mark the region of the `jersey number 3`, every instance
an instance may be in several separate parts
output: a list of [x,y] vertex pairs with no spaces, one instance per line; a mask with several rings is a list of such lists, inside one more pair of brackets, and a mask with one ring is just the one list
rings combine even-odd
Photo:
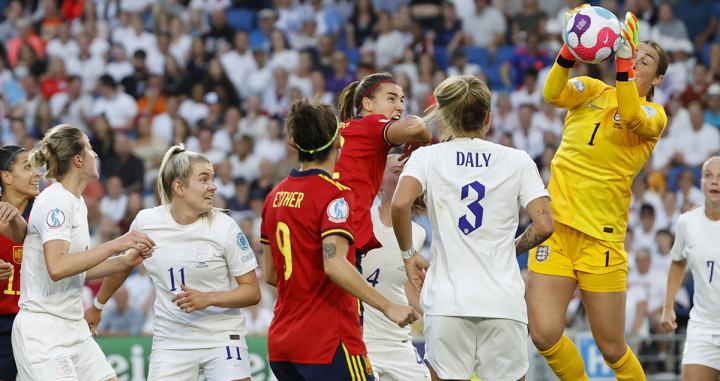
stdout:
[[474,217],[474,224],[471,224],[468,220],[468,215],[466,214],[459,218],[458,225],[459,229],[466,235],[467,235],[482,226],[483,213],[484,211],[479,202],[481,200],[485,197],[485,186],[476,181],[475,181],[463,186],[461,192],[461,201],[463,201],[469,197],[469,190],[472,188],[477,195],[476,199],[470,203],[467,207]]

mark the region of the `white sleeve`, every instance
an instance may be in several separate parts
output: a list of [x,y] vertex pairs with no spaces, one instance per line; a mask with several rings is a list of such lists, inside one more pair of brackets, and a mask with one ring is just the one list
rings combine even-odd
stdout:
[[227,241],[225,245],[225,255],[230,274],[234,277],[241,276],[255,269],[258,265],[255,255],[250,246],[249,240],[234,221],[230,224],[230,231],[227,236]]
[[532,201],[541,197],[549,197],[549,194],[545,187],[535,163],[526,152],[520,151],[522,155],[523,161],[521,170],[520,185],[520,190],[518,198],[521,204],[525,208]]
[[423,147],[413,152],[405,165],[401,174],[400,178],[407,176],[413,177],[421,183],[423,192],[426,190],[427,180],[427,166],[426,162],[427,152],[427,148]]
[[680,216],[677,223],[676,234],[675,240],[670,253],[671,256],[674,261],[681,261],[687,259],[686,241],[687,229],[687,219],[688,215],[686,214]]
[[71,242],[71,213],[75,212],[71,201],[61,195],[53,195],[40,205],[36,205],[33,209],[33,214],[38,214],[39,219],[37,227],[43,244],[52,240],[61,240]]

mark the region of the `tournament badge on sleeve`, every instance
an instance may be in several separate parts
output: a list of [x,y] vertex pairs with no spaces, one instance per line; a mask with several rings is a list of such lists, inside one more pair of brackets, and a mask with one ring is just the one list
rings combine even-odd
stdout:
[[328,219],[334,223],[342,223],[346,221],[349,215],[349,206],[344,198],[339,198],[334,200],[328,205],[327,210]]
[[548,245],[540,245],[539,247],[538,245],[536,252],[535,257],[538,262],[543,262],[547,260],[549,256],[550,246]]
[[65,221],[65,215],[63,211],[58,208],[53,208],[48,214],[46,218],[46,222],[48,226],[52,229],[56,229],[62,227]]

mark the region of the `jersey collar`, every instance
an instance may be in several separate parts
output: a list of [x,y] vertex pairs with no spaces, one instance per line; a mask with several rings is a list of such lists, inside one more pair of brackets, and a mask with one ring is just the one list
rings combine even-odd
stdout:
[[305,177],[319,175],[323,175],[327,177],[332,179],[332,176],[326,172],[320,169],[312,169],[304,171],[301,171],[296,169],[292,169],[289,175],[292,177]]

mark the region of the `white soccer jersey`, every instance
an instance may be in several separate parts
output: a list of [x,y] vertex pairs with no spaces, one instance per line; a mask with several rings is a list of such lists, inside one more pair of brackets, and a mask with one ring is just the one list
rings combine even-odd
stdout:
[[460,138],[447,142],[421,148],[412,154],[401,176],[411,176],[422,184],[432,228],[432,239],[430,265],[421,294],[421,304],[426,314],[433,315],[505,318],[527,323],[527,315],[524,297],[524,285],[516,258],[514,239],[519,220],[519,208],[540,197],[549,197],[535,165],[526,152],[506,147],[476,138]]
[[[392,302],[400,304],[407,305],[408,301],[405,292],[404,285],[408,280],[398,244],[392,227],[384,226],[380,220],[378,206],[374,206],[371,210],[374,235],[383,246],[380,248],[369,251],[362,260],[362,275],[373,287]],[[410,325],[402,328],[390,320],[380,311],[366,304],[365,308],[363,330],[363,339],[365,340],[401,342],[412,338]],[[413,244],[416,249],[421,249],[426,236],[424,229],[418,224],[413,221]]]
[[87,250],[90,242],[86,205],[82,197],[78,198],[63,187],[61,183],[55,182],[44,190],[36,199],[28,222],[27,233],[23,246],[23,252],[19,306],[24,310],[54,315],[64,319],[75,320],[83,320],[84,313],[82,303],[83,287],[85,280],[85,272],[65,278],[56,282],[50,278],[44,256],[43,244],[54,239],[70,242],[69,253]]
[[157,290],[154,311],[153,348],[164,349],[184,349],[226,346],[229,340],[237,340],[236,346],[246,348],[245,337],[247,333],[244,317],[239,309],[210,306],[203,310],[186,313],[172,302],[173,297],[182,292],[181,284],[201,292],[215,292],[232,290],[237,286],[233,278],[255,270],[257,266],[256,259],[248,241],[234,220],[227,215],[213,211],[212,223],[206,217],[188,225],[180,225],[172,218],[167,207],[161,206],[141,211],[133,222],[131,228],[148,234],[156,244],[153,256],[143,262]]
[[[671,253],[674,261],[687,260],[694,280],[694,294],[693,299],[694,305],[690,312],[690,323],[687,333],[716,335],[720,334],[720,250],[720,221],[711,221],[705,214],[704,205],[679,216],[675,241]],[[696,329],[691,333],[691,327]]]

